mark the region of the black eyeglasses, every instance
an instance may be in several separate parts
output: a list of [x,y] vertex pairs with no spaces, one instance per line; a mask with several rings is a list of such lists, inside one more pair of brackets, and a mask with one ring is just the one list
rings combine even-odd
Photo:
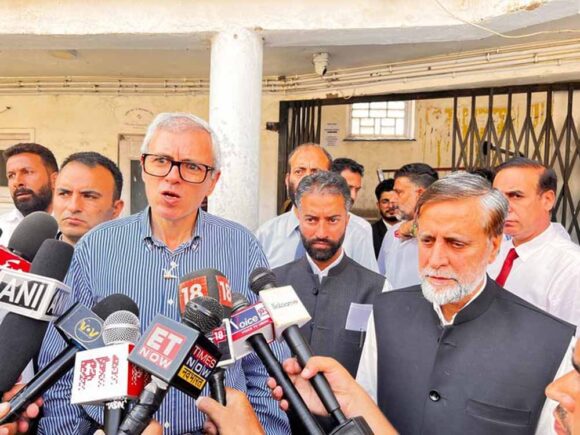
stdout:
[[215,168],[204,164],[187,161],[175,161],[165,156],[153,154],[142,154],[141,158],[144,170],[147,174],[158,177],[162,177],[166,176],[170,173],[174,166],[177,166],[181,178],[186,182],[199,184],[204,182],[207,177],[208,173],[214,171]]

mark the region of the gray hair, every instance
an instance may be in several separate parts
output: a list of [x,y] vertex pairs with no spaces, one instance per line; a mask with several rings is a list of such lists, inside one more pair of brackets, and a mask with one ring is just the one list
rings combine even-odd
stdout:
[[296,203],[299,208],[300,206],[302,197],[306,194],[317,193],[343,196],[345,203],[346,211],[348,211],[352,205],[352,201],[349,188],[344,178],[339,174],[329,171],[319,171],[303,178],[299,183],[296,192]]
[[221,169],[221,156],[218,138],[216,134],[206,121],[194,115],[187,113],[173,112],[175,113],[166,112],[158,114],[148,127],[146,134],[141,147],[141,153],[148,153],[149,145],[155,133],[159,130],[163,130],[176,133],[191,130],[201,129],[209,134],[211,139],[213,159],[214,161],[213,165],[216,170],[213,174]]
[[435,182],[428,187],[419,198],[416,208],[416,219],[418,219],[422,207],[427,204],[445,201],[473,198],[479,198],[484,212],[486,215],[483,225],[486,233],[490,238],[502,234],[505,220],[508,213],[508,201],[500,191],[492,187],[488,181],[480,176],[463,172],[455,172]]

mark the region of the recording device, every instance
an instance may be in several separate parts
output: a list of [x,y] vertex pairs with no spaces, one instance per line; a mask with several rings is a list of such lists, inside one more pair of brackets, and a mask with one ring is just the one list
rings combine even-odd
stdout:
[[58,231],[58,225],[55,219],[46,212],[39,211],[31,213],[24,218],[15,229],[8,243],[7,247],[0,246],[0,265],[12,269],[26,272],[30,271],[31,263],[43,242],[48,239],[53,239]]
[[44,241],[34,256],[29,273],[4,268],[0,268],[0,307],[9,310],[0,325],[0,392],[8,391],[17,381],[29,362],[39,351],[48,325],[47,321],[61,313],[67,301],[70,289],[61,282],[67,273],[74,251],[73,247],[64,242],[49,239]]
[[274,341],[274,329],[272,320],[265,310],[262,303],[250,305],[245,296],[239,293],[233,293],[232,331],[235,353],[239,349],[242,356],[252,351],[256,353],[266,368],[268,374],[274,378],[278,384],[283,388],[285,397],[294,413],[308,433],[316,435],[325,433],[317,421],[312,415],[301,396],[273,353],[268,343]]
[[[257,268],[250,275],[250,287],[260,298],[273,320],[276,337],[281,340],[282,336],[303,368],[313,355],[312,350],[300,332],[299,327],[303,326],[311,318],[292,286],[277,287],[275,274],[267,268]],[[373,434],[365,420],[358,417],[352,419],[347,419],[342,410],[327,380],[322,373],[318,373],[311,380],[313,387],[329,414],[333,417],[337,424],[331,434]]]
[[117,311],[108,316],[104,323],[102,335],[105,347],[83,351],[76,354],[75,366],[71,397],[71,403],[80,405],[95,404],[104,405],[104,430],[106,434],[116,434],[121,423],[128,409],[129,401],[137,399],[150,377],[142,370],[129,363],[127,358],[140,336],[140,326],[139,319],[132,313],[128,311]]
[[224,384],[225,378],[225,370],[236,362],[232,349],[232,342],[231,331],[228,319],[232,309],[232,293],[230,288],[229,281],[225,275],[216,269],[211,269],[207,268],[193,272],[181,278],[178,290],[178,295],[180,303],[180,307],[182,314],[188,301],[196,297],[203,296],[207,296],[211,297],[220,303],[224,310],[224,318],[222,326],[212,331],[209,336],[213,343],[217,345],[222,355],[222,357],[217,367],[209,378],[210,394],[213,399],[224,405],[226,404],[225,388]]
[[150,326],[129,356],[129,361],[152,375],[151,381],[145,387],[137,403],[124,419],[119,429],[118,435],[139,434],[145,429],[160,406],[170,385],[175,387],[194,398],[197,398],[205,386],[211,374],[216,368],[221,355],[218,349],[205,335],[220,325],[223,318],[223,308],[217,301],[209,297],[204,296],[188,301],[180,323],[161,315],[155,316]]
[[92,311],[78,303],[74,305],[55,322],[55,327],[68,345],[60,354],[35,375],[33,379],[15,396],[10,401],[10,412],[0,420],[0,425],[14,421],[23,409],[39,397],[73,367],[76,353],[80,350],[92,349],[103,347],[104,343],[102,338],[103,318],[107,318],[112,313],[121,310],[126,310],[138,315],[139,311],[135,303],[127,296],[120,294],[114,294],[105,298],[94,306]]
[[231,313],[232,303],[232,294],[228,280],[223,273],[215,269],[205,268],[188,274],[181,278],[178,289],[180,307],[180,311],[183,313],[188,302],[195,298],[203,296],[208,296],[218,301],[224,307],[224,317],[229,317]]

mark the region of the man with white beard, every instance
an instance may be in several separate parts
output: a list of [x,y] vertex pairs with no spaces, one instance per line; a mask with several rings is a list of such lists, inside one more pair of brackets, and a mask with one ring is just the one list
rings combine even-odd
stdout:
[[380,409],[399,432],[406,434],[546,434],[553,423],[553,402],[545,402],[544,389],[549,382],[570,370],[573,326],[544,312],[502,288],[486,275],[486,266],[495,259],[501,242],[503,226],[508,209],[507,200],[484,179],[476,175],[457,173],[433,183],[418,199],[416,215],[420,285],[380,294],[375,300],[357,376],[357,380],[376,401]]

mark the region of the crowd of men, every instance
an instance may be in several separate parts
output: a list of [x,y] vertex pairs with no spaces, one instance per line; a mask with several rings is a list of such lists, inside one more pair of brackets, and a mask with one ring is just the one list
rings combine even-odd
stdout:
[[[18,223],[34,210],[52,213],[59,225],[58,238],[76,247],[66,281],[73,291],[71,301],[90,305],[114,293],[124,292],[138,304],[143,328],[158,314],[179,319],[176,291],[180,276],[208,266],[224,272],[233,287],[253,302],[257,298],[248,288],[249,274],[258,267],[272,267],[280,285],[292,285],[313,320],[300,329],[316,355],[302,368],[284,343],[273,343],[271,348],[323,426],[330,424],[308,381],[317,372],[325,373],[347,417],[361,415],[376,433],[433,434],[519,434],[580,433],[580,368],[580,346],[574,350],[576,329],[580,322],[580,249],[560,224],[550,221],[556,200],[557,178],[553,170],[522,156],[510,159],[490,172],[458,172],[442,177],[425,162],[408,163],[375,187],[379,219],[372,224],[351,211],[363,186],[364,166],[347,157],[334,159],[320,144],[308,143],[296,147],[289,156],[285,181],[292,209],[263,224],[254,234],[242,226],[206,212],[200,207],[219,181],[221,168],[220,145],[206,121],[184,113],[162,113],[150,124],[141,149],[141,169],[148,205],[144,211],[121,219],[123,177],[113,161],[95,152],[79,152],[66,157],[59,169],[52,151],[39,144],[17,144],[4,152],[8,182],[15,209],[0,217],[1,244],[5,246]],[[225,407],[207,397],[197,401],[174,389],[169,391],[147,433],[199,433],[274,434],[303,433],[299,421],[290,413],[281,388],[269,376],[254,353],[235,362],[226,372],[228,403]],[[71,372],[43,395],[43,401],[30,406],[19,422],[0,428],[0,434],[27,430],[32,419],[42,434],[92,434],[102,426],[102,408],[70,404]],[[54,327],[49,328],[38,358],[23,372],[22,384],[60,353],[65,346]]]

